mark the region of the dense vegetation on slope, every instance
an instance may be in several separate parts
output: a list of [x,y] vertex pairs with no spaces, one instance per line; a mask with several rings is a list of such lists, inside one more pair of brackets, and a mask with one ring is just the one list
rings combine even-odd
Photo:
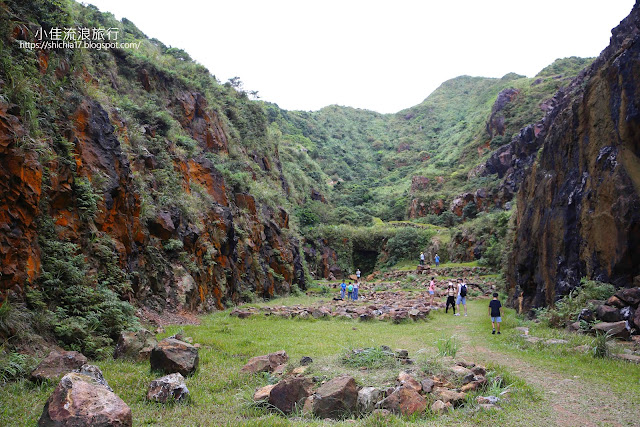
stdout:
[[[305,270],[320,276],[349,273],[359,266],[366,272],[415,257],[420,250],[439,251],[444,261],[480,259],[490,266],[500,266],[509,217],[504,204],[475,196],[453,203],[460,194],[499,185],[496,176],[476,176],[472,171],[498,146],[508,141],[519,128],[541,117],[547,99],[589,61],[576,58],[561,59],[532,79],[512,74],[496,79],[461,76],[444,83],[421,104],[393,115],[331,105],[316,112],[285,111],[270,103],[252,101],[236,79],[222,84],[184,51],[147,38],[132,22],[70,1],[7,1],[0,3],[0,115],[3,139],[0,148],[7,161],[0,171],[4,229],[12,231],[1,236],[2,269],[0,292],[30,307],[29,328],[2,331],[4,336],[47,330],[62,345],[94,355],[103,354],[120,330],[137,326],[131,302],[159,312],[169,309],[209,310],[259,297],[267,298],[305,286]],[[117,28],[120,42],[139,43],[139,49],[22,49],[17,41],[34,41],[40,26],[46,33],[54,27]]]

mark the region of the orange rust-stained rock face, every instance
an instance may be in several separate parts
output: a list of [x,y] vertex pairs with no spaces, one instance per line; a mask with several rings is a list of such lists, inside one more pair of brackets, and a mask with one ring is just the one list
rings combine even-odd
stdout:
[[22,150],[15,145],[26,134],[18,117],[8,112],[11,106],[0,100],[0,155],[3,159],[0,163],[0,257],[1,262],[0,287],[0,301],[5,297],[7,291],[11,289],[19,293],[23,291],[25,283],[34,279],[39,271],[40,255],[37,247],[36,220],[39,213],[39,203],[42,193],[42,166],[38,163],[36,153]]
[[208,108],[206,99],[202,94],[195,92],[182,92],[176,98],[175,104],[177,105],[179,112],[178,119],[185,130],[189,132],[193,138],[207,148],[219,152],[228,152],[228,142],[220,121],[216,113]]

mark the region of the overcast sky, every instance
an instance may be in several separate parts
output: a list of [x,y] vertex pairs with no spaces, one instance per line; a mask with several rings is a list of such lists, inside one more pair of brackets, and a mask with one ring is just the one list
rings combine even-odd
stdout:
[[157,38],[167,45],[184,49],[222,82],[239,75],[246,90],[257,90],[262,98],[289,110],[316,110],[331,104],[336,104],[390,113],[418,104],[445,80],[461,75],[500,77],[510,72],[532,76],[557,58],[571,56],[597,56],[609,43],[610,32],[631,10],[635,0],[486,0],[424,1],[296,0],[215,0],[207,1],[185,0],[93,0],[85,2],[134,22],[147,36]]

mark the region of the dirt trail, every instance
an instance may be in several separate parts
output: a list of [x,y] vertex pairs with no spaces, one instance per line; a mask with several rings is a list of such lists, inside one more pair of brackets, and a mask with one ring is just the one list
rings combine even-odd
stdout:
[[560,372],[546,368],[541,368],[525,361],[512,354],[505,354],[480,345],[473,344],[470,337],[463,327],[456,327],[456,334],[465,344],[460,354],[482,363],[494,363],[507,368],[515,375],[521,378],[541,392],[543,396],[543,403],[549,411],[531,414],[531,418],[527,420],[527,425],[590,426],[597,426],[604,425],[615,426],[640,425],[640,416],[638,403],[634,403],[624,396],[620,396],[570,372]]

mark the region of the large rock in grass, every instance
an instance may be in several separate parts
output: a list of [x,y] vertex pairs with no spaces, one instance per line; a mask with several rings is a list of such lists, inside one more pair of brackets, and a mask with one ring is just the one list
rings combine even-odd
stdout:
[[626,327],[626,321],[620,321],[618,322],[603,322],[593,325],[592,330],[596,333],[607,333],[612,336],[624,339],[628,339],[630,335],[629,331]]
[[608,305],[599,305],[596,310],[596,317],[604,322],[617,322],[623,319],[618,308]]
[[45,404],[42,414],[38,422],[39,426],[53,427],[66,426],[132,426],[132,411],[106,384],[101,384],[99,378],[95,378],[91,373],[87,374],[73,372],[65,375]]
[[172,338],[165,338],[158,343],[151,353],[150,360],[152,370],[160,371],[168,374],[177,372],[184,376],[192,375],[196,371],[199,361],[198,349],[192,345],[182,341]]
[[87,363],[87,358],[81,353],[74,351],[51,351],[47,357],[41,361],[39,365],[34,369],[30,376],[30,379],[35,382],[41,382],[47,380],[57,380],[67,373],[80,368]]
[[306,398],[310,396],[312,392],[312,382],[309,378],[303,377],[291,377],[283,380],[276,384],[271,390],[269,394],[268,402],[275,407],[284,413],[289,414],[294,411],[297,407],[301,408]]
[[640,304],[640,287],[622,289],[616,292],[615,296],[626,303],[628,305],[635,307]]
[[280,350],[280,351],[266,355],[258,356],[252,358],[241,368],[241,372],[252,374],[260,372],[272,372],[279,366],[286,363],[290,359],[284,350]]
[[189,391],[186,386],[184,377],[179,373],[174,373],[152,381],[149,385],[147,393],[147,400],[163,403],[167,403],[169,401],[180,401],[186,399],[189,395]]
[[153,333],[145,329],[141,329],[137,331],[123,331],[120,335],[114,351],[114,358],[124,358],[138,361],[142,361],[148,359],[152,350],[153,350],[158,343]]
[[376,406],[380,409],[386,409],[392,412],[408,416],[413,414],[422,412],[426,409],[427,403],[426,399],[413,389],[405,387],[400,387],[392,393],[386,398],[378,403]]
[[354,378],[348,375],[343,375],[330,380],[319,388],[314,395],[310,397],[311,411],[315,417],[326,418],[339,419],[349,415],[355,413],[358,399],[358,393],[356,384]]

